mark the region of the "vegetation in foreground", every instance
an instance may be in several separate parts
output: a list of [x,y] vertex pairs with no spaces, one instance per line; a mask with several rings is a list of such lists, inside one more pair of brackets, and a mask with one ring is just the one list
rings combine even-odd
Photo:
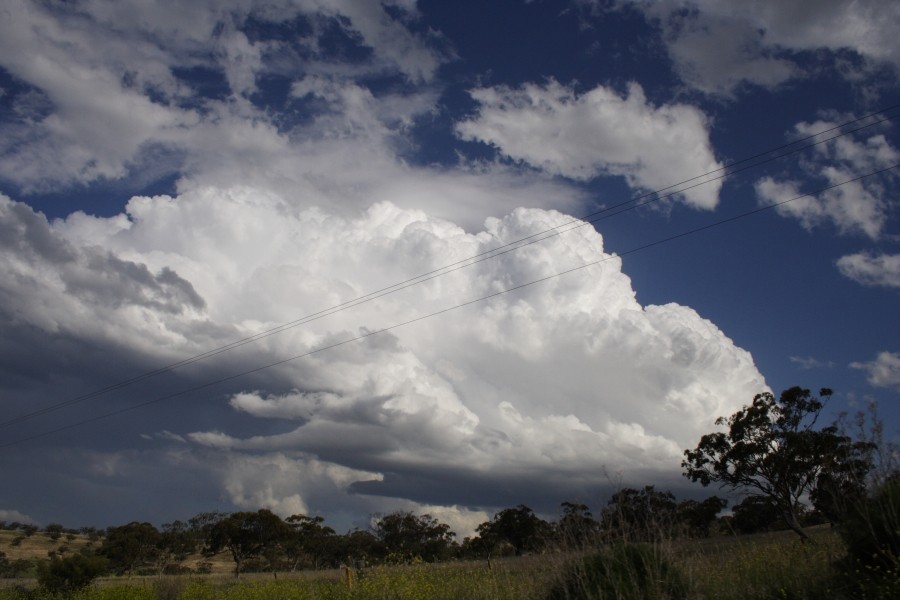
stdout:
[[898,597],[900,586],[896,571],[892,580],[876,573],[873,577],[844,569],[848,553],[838,533],[826,525],[806,529],[813,543],[803,543],[790,531],[697,540],[666,541],[653,544],[621,544],[588,551],[547,553],[487,560],[379,566],[352,572],[349,581],[344,571],[333,569],[275,575],[256,573],[237,580],[229,576],[197,575],[106,577],[81,590],[69,593],[53,593],[39,589],[0,589],[1,600],[56,600],[70,597],[79,600],[236,600],[251,599],[302,600],[481,600],[574,600],[587,598],[701,600],[809,599],[832,598],[889,600]]

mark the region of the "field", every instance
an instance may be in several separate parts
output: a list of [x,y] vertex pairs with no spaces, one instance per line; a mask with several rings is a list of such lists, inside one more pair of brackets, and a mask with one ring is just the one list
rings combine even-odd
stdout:
[[[238,580],[221,573],[230,565],[223,559],[212,574],[157,577],[110,577],[97,580],[92,587],[74,596],[80,600],[227,600],[250,599],[301,600],[454,600],[525,600],[546,598],[577,555],[556,553],[486,561],[464,561],[433,564],[371,568],[348,581],[346,573],[337,570],[280,574],[245,574]],[[838,577],[834,564],[845,554],[839,537],[826,526],[810,530],[814,543],[803,544],[790,532],[667,543],[659,547],[661,554],[684,582],[684,595],[654,590],[638,596],[626,590],[608,598],[684,598],[688,600],[723,600],[856,598],[860,595],[848,591],[846,578]],[[0,581],[0,600],[50,598],[35,591],[34,579]],[[38,534],[26,544],[24,539],[16,549],[36,557],[59,545]],[[882,585],[867,592],[865,598],[895,598],[900,586]],[[11,557],[5,537],[0,537],[1,546]],[[88,543],[83,538],[70,541],[73,546]]]
[[[21,559],[29,560],[38,559],[48,559],[48,552],[55,552],[64,556],[66,552],[76,552],[83,548],[100,548],[101,541],[91,542],[87,536],[81,535],[75,535],[69,540],[64,533],[58,540],[53,540],[44,533],[39,532],[27,537],[20,531],[0,530],[0,552],[4,552],[8,560],[13,561]],[[197,563],[202,562],[207,563],[212,575],[220,575],[225,576],[232,572],[234,564],[229,556],[224,553],[213,557],[205,557],[197,552],[182,563],[186,567],[196,569]],[[0,579],[0,588],[6,587]],[[15,538],[19,538],[19,543],[14,543]]]
[[30,536],[26,536],[22,531],[0,530],[0,551],[4,552],[9,560],[27,559],[48,559],[48,552],[58,551],[64,547],[63,553],[76,551],[92,544],[86,536],[80,535],[71,536],[71,540],[65,533],[55,540],[42,532],[37,532]]

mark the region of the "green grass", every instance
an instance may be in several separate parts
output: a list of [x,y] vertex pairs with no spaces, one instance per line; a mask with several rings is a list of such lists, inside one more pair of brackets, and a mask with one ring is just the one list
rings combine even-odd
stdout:
[[[101,578],[90,588],[72,596],[77,600],[445,600],[543,600],[553,588],[557,577],[568,571],[568,565],[583,555],[565,554],[546,555],[500,559],[491,562],[473,561],[371,568],[348,584],[340,570],[279,574],[277,581],[271,574],[246,574],[238,580],[220,575],[192,575],[163,577]],[[684,576],[690,600],[798,600],[828,598],[844,600],[893,598],[897,589],[880,583],[874,587],[854,586],[847,583],[866,577],[864,572],[841,575],[835,565],[847,554],[839,536],[827,527],[811,529],[812,543],[803,544],[792,532],[666,543],[658,548],[667,561]],[[18,592],[0,582],[0,600],[58,600],[39,592]],[[24,582],[34,589],[34,580]]]
[[846,553],[838,535],[826,527],[809,531],[812,543],[802,543],[793,532],[783,532],[713,539],[678,545],[672,560],[685,572],[691,582],[696,598],[730,600],[747,600],[776,598],[797,599],[836,598],[834,563]]

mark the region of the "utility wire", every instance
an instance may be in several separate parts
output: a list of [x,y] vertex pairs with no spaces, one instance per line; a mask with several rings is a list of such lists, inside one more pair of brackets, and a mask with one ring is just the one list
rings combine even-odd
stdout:
[[[0,429],[29,420],[108,393],[263,339],[426,282],[450,273],[508,253],[590,224],[669,198],[695,188],[788,156],[893,119],[896,113],[813,143],[797,146],[820,136],[889,112],[900,107],[899,103],[794,141],[731,163],[719,168],[674,184],[598,210],[530,235],[371,292],[227,344],[73,398],[0,422]],[[691,186],[680,187],[692,182]],[[781,154],[771,155],[784,150]]]
[[888,167],[818,189],[818,190],[764,206],[729,217],[621,252],[524,283],[399,323],[330,344],[284,359],[198,385],[186,389],[69,424],[50,430],[1,444],[0,448],[6,448],[119,415],[141,408],[176,398],[294,361],[412,324],[550,280],[617,258],[639,252],[782,206],[802,198],[811,197],[835,188],[898,168],[900,162]]

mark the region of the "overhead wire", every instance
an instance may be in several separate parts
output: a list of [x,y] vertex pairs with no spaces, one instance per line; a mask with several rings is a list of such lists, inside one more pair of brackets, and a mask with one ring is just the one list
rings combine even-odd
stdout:
[[183,396],[230,381],[263,371],[316,354],[384,333],[519,290],[587,268],[610,260],[642,251],[770,210],[800,199],[817,195],[829,190],[892,170],[900,167],[900,162],[890,166],[781,201],[773,203],[651,242],[561,271],[464,302],[383,328],[369,331],[347,339],[315,348],[306,352],[201,384],[149,400],[18,439],[0,444],[0,448],[5,448],[48,436],[119,415],[148,406]]
[[[900,107],[900,104],[895,104],[796,140],[733,162],[721,167],[671,185],[589,213],[535,233],[382,288],[224,345],[98,389],[0,422],[0,429],[51,413],[218,355],[246,345],[432,280],[439,277],[544,241],[556,236],[683,193],[689,190],[780,159],[893,119],[896,113],[827,138],[796,147],[815,138],[890,112]],[[692,182],[691,186],[680,187]]]

